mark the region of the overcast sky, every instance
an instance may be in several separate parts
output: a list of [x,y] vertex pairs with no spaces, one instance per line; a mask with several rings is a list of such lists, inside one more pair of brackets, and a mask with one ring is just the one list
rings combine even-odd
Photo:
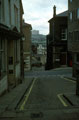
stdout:
[[24,17],[26,23],[28,23],[32,25],[32,29],[37,30],[39,30],[40,34],[45,34],[45,35],[49,33],[49,26],[48,21],[51,17],[52,19],[53,13],[53,6],[56,5],[57,14],[62,12],[68,9],[66,8],[68,7],[67,2],[69,0],[22,0],[23,4],[24,14],[23,18]]

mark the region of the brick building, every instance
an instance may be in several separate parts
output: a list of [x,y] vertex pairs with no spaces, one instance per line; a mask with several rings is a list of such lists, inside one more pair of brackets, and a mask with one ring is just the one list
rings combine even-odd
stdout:
[[56,14],[56,8],[54,5],[53,10],[53,18],[52,18],[48,21],[49,23],[49,35],[47,35],[47,58],[46,69],[52,69],[50,68],[60,67],[62,65],[67,65],[69,62],[68,58],[67,55],[68,57],[67,46],[67,28],[68,26],[67,21],[68,15],[68,11],[65,11],[57,15]]
[[23,28],[22,28],[25,39],[23,42],[23,48],[24,54],[23,52],[24,60],[24,67],[26,71],[31,70],[31,32],[32,28],[31,24],[25,23],[25,21],[23,24]]

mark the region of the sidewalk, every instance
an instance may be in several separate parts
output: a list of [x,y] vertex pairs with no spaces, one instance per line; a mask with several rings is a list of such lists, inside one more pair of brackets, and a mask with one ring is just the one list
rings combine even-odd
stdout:
[[17,107],[19,103],[22,99],[24,95],[32,83],[34,78],[27,78],[25,79],[24,79],[23,83],[18,85],[18,86],[8,93],[7,93],[1,97],[0,98],[0,114],[6,111],[7,110],[13,110],[17,108],[15,107]]
[[[78,95],[76,95],[76,88],[75,90],[74,93],[67,94],[66,93],[62,95],[65,97],[66,100],[74,107],[79,107],[79,96]],[[72,77],[72,74],[68,74],[68,75],[62,76],[65,78],[75,81],[75,83],[76,83],[76,78]],[[75,84],[76,85],[76,84]]]
[[64,75],[63,77],[68,79],[76,81],[76,78],[71,76],[73,75],[71,74],[66,74],[68,75]]

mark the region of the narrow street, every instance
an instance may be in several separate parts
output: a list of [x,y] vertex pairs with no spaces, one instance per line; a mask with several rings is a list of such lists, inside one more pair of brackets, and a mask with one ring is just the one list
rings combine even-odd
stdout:
[[24,95],[22,99],[18,105],[16,109],[17,110],[6,111],[1,118],[1,120],[9,120],[11,119],[16,120],[75,120],[73,119],[78,120],[79,118],[79,108],[78,106],[74,106],[65,98],[65,94],[75,94],[76,86],[76,82],[72,80],[68,79],[63,76],[68,75],[69,75],[69,72],[71,72],[71,69],[65,69],[62,68],[51,71],[38,71],[26,72],[25,74],[25,78],[26,76],[30,77],[34,77],[34,79],[28,90]]
[[[35,78],[34,84],[32,85],[32,89],[29,94],[27,98],[27,93],[25,96],[23,101],[20,106],[20,110],[22,110],[23,112],[23,110],[27,111],[28,115],[30,115],[31,118],[42,119],[49,120],[47,119],[60,120],[58,119],[62,120],[66,119],[67,120],[72,120],[70,119],[74,120],[74,119],[78,120],[79,116],[77,118],[77,116],[79,112],[79,108],[75,108],[65,99],[63,95],[66,93],[66,94],[73,93],[74,93],[76,85],[76,82],[70,81],[68,80],[70,79],[66,79],[62,77],[63,75],[60,70],[52,72],[56,74],[52,75],[51,74],[51,70],[50,72],[46,72],[46,73],[44,71],[40,72],[39,73]],[[44,72],[45,74],[43,74]]]

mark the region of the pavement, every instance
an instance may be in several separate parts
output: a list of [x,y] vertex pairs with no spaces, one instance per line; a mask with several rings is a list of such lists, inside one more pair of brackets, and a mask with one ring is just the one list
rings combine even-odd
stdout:
[[0,114],[1,114],[6,111],[9,110],[10,111],[11,110],[15,110],[22,99],[23,99],[24,95],[32,83],[34,78],[27,78],[23,80],[23,82],[9,92],[8,92],[2,96],[0,98]]
[[[79,107],[79,96],[77,95],[76,94],[76,90],[73,92],[75,93],[67,94],[66,93],[64,94],[63,95],[68,102],[73,106],[75,107]],[[78,80],[76,78],[71,75],[73,74],[66,74],[68,75],[64,75],[63,78],[70,79],[68,80],[75,81],[74,83],[76,84],[76,80]]]
[[73,74],[66,74],[68,75],[64,75],[64,79],[65,78],[76,81],[76,78],[71,75]]

